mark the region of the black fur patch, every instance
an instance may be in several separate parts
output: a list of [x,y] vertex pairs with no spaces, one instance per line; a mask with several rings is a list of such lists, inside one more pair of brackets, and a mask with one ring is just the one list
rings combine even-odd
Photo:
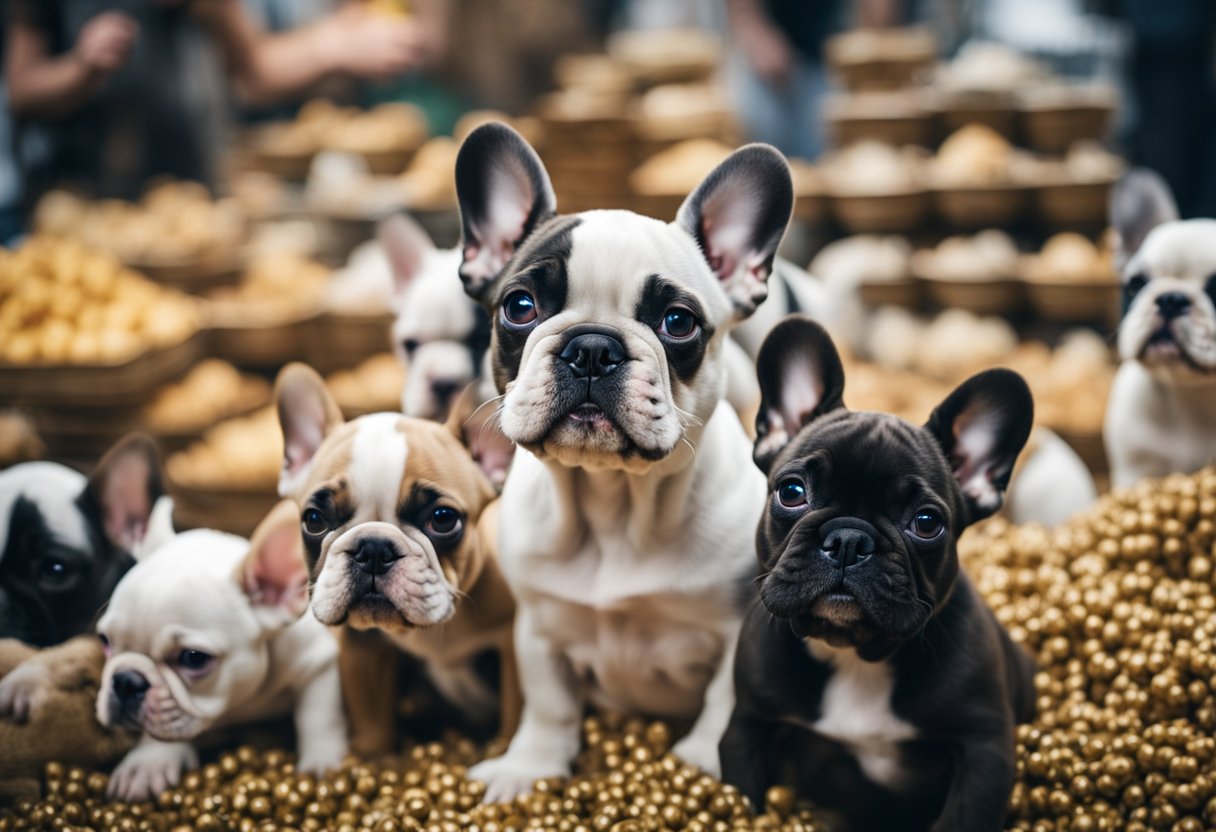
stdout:
[[[45,517],[37,504],[25,497],[17,497],[11,509],[9,532],[0,561],[0,637],[13,637],[37,646],[49,646],[88,630],[118,581],[133,564],[131,557],[110,546],[91,516],[85,513],[91,546],[89,551],[80,551],[68,545],[56,536],[52,523]],[[83,496],[77,503],[83,508]]]
[[562,311],[566,303],[568,280],[568,263],[571,251],[573,230],[582,220],[573,216],[559,216],[546,221],[524,244],[508,264],[491,295],[492,303],[488,310],[493,322],[493,369],[494,379],[500,393],[505,391],[506,384],[517,376],[524,346],[535,325],[525,327],[511,327],[502,320],[501,303],[516,290],[527,290],[536,301],[538,323]]
[[696,375],[701,366],[707,346],[715,330],[709,324],[703,307],[696,297],[678,285],[653,273],[647,278],[635,311],[635,318],[657,332],[667,310],[676,305],[687,307],[693,314],[701,328],[697,336],[686,341],[675,341],[659,336],[667,357],[673,388],[677,379],[687,384]]

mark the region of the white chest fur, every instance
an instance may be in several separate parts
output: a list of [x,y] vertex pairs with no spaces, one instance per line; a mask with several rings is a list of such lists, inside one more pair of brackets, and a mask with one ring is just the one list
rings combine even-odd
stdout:
[[892,669],[887,662],[866,662],[852,649],[837,650],[808,639],[807,649],[817,660],[829,662],[834,670],[823,690],[819,717],[810,727],[817,732],[849,748],[867,777],[886,788],[898,789],[906,783],[905,771],[901,762],[899,744],[915,738],[915,728],[894,714],[890,706],[894,682]]

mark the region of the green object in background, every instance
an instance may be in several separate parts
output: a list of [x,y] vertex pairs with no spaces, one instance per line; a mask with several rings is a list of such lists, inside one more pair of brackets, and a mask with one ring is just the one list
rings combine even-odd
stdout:
[[426,116],[431,135],[450,135],[457,120],[471,107],[461,97],[430,78],[422,75],[413,75],[396,81],[366,86],[362,104],[368,107],[390,102],[403,102],[412,104],[420,108]]

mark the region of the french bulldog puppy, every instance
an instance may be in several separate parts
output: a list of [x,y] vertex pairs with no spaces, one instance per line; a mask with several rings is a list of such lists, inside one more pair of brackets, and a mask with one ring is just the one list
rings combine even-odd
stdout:
[[1119,236],[1118,264],[1123,284],[1123,315],[1116,345],[1122,362],[1112,386],[1105,420],[1104,435],[1113,486],[1126,489],[1142,479],[1196,471],[1216,457],[1216,306],[1216,219],[1180,220],[1172,195],[1162,178],[1145,169],[1128,172],[1111,193],[1111,221]]
[[348,747],[337,668],[337,645],[330,632],[307,611],[307,572],[296,507],[288,500],[277,505],[255,531],[251,541],[217,531],[201,529],[174,534],[170,523],[171,500],[159,501],[148,540],[137,553],[138,562],[119,583],[96,629],[107,657],[96,701],[96,716],[103,726],[121,725],[141,731],[141,738],[111,774],[109,795],[128,801],[147,800],[179,782],[182,772],[199,765],[193,741],[210,729],[253,721],[277,714],[293,713],[298,738],[300,770],[320,772],[340,763]]
[[13,637],[35,646],[50,646],[87,631],[124,572],[133,564],[129,551],[143,539],[152,506],[163,491],[160,463],[154,442],[146,436],[131,434],[119,441],[103,457],[90,478],[59,464],[47,462],[22,463],[0,473],[0,637]]
[[458,154],[456,176],[463,231],[461,277],[469,294],[483,303],[493,320],[491,359],[501,430],[519,446],[502,497],[501,562],[518,604],[515,639],[525,703],[521,726],[505,755],[476,765],[470,775],[486,783],[486,800],[502,801],[530,788],[537,778],[567,775],[578,748],[580,722],[587,703],[693,722],[691,731],[675,745],[676,754],[714,774],[718,771],[717,745],[733,706],[731,675],[745,587],[756,570],[747,553],[764,494],[763,477],[748,464],[750,441],[724,398],[726,333],[765,300],[767,277],[792,209],[792,188],[787,162],[771,147],[750,144],[731,155],[689,196],[671,225],[619,209],[558,216],[550,180],[537,154],[516,132],[501,124],[486,124],[469,135]]
[[1014,725],[1033,716],[1033,662],[1008,637],[959,566],[956,541],[966,527],[998,509],[1014,463],[1031,429],[1033,403],[1026,384],[1011,370],[986,370],[960,385],[920,427],[888,414],[849,412],[842,404],[844,376],[839,356],[822,326],[794,316],[774,329],[761,350],[757,369],[764,400],[757,424],[756,463],[768,476],[768,499],[754,539],[764,574],[742,630],[735,671],[737,705],[720,746],[723,777],[760,806],[767,786],[789,782],[826,811],[843,814],[849,830],[1001,830],[1014,778]]
[[402,410],[406,415],[443,421],[458,396],[473,382],[483,377],[483,362],[490,338],[489,320],[484,310],[464,294],[458,281],[453,279],[460,262],[459,250],[436,248],[425,230],[405,214],[394,214],[381,221],[377,236],[391,268],[393,283],[392,306],[396,318],[392,330],[393,350],[407,372],[402,398]]
[[[421,659],[438,690],[476,722],[501,717],[500,730],[509,737],[518,719],[519,700],[511,640],[514,604],[496,559],[497,492],[466,446],[473,440],[465,430],[472,408],[472,395],[461,396],[446,425],[389,412],[366,415],[346,423],[319,375],[303,364],[285,366],[276,383],[277,406],[284,437],[285,457],[278,491],[298,504],[302,520],[298,529],[307,555],[312,611],[321,622],[339,629],[341,678],[352,726],[352,745],[361,755],[395,751],[396,698],[393,675],[374,641],[358,631],[379,630],[399,648]],[[490,650],[500,652],[501,696],[477,674],[473,660]],[[508,444],[502,440],[503,450],[481,457],[486,466],[509,464]],[[484,446],[496,432],[489,424],[473,429]]]

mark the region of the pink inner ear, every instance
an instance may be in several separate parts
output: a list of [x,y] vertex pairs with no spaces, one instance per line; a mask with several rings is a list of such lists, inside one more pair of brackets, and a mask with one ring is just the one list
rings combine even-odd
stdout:
[[490,281],[500,273],[514,252],[514,246],[522,236],[528,213],[536,198],[532,191],[525,172],[516,165],[508,162],[510,170],[503,166],[495,166],[489,173],[488,192],[494,195],[482,222],[473,224],[471,229],[476,241],[465,246],[461,274],[465,279],[479,283]]
[[964,493],[972,498],[979,505],[986,508],[999,504],[1001,497],[993,483],[993,453],[997,436],[991,416],[985,412],[976,413],[970,409],[959,415],[954,424],[955,449],[951,459],[955,477]]
[[270,607],[281,607],[295,614],[301,614],[307,605],[307,568],[303,555],[299,529],[294,523],[283,523],[255,541],[258,548],[252,555],[245,576],[245,591],[257,605]]
[[106,533],[111,542],[127,551],[131,551],[142,540],[146,533],[147,520],[151,512],[150,496],[147,490],[152,474],[149,461],[142,453],[126,452],[114,459],[101,484],[100,499],[103,510],[103,520]]

